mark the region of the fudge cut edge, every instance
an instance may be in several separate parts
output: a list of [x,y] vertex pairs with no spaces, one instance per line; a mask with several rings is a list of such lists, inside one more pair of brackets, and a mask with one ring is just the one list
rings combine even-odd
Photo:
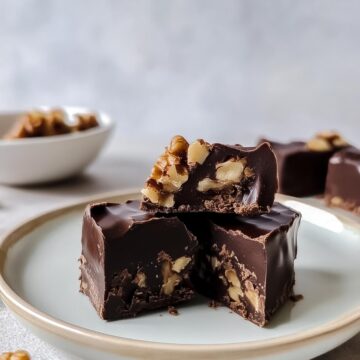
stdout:
[[[255,237],[248,236],[252,228],[251,222],[258,221],[258,218],[252,218],[243,226],[236,225],[232,228],[226,228],[222,224],[228,222],[228,218],[223,221],[218,220],[221,215],[214,216],[212,220],[198,214],[197,223],[184,219],[189,228],[197,235],[200,245],[196,266],[192,275],[193,282],[196,290],[208,297],[225,305],[238,314],[259,326],[265,326],[272,315],[292,294],[295,280],[294,263],[296,255],[296,246],[297,232],[301,217],[299,213],[275,203],[274,207],[280,209],[280,216],[287,216],[286,223]],[[259,216],[271,219],[272,213]],[[288,211],[287,215],[282,215],[281,211]],[[240,229],[247,229],[247,233]]]

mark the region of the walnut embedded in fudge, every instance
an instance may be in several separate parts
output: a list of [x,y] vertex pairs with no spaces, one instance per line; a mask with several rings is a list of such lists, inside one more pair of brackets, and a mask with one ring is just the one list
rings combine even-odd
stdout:
[[263,144],[255,148],[249,148],[238,145],[231,146],[220,144],[210,144],[200,139],[190,144],[181,136],[175,136],[170,144],[156,162],[142,192],[143,196],[142,209],[163,212],[201,212],[205,211],[226,213],[231,212],[242,214],[257,214],[268,211],[273,204],[274,194],[277,188],[276,165],[275,157],[269,145]]
[[81,280],[80,291],[87,295],[102,319],[112,320],[135,316],[140,312],[168,306],[191,299],[194,294],[189,278],[197,248],[197,240],[177,217],[163,217],[140,210],[138,201],[130,201],[124,204],[111,204],[107,203],[88,205],[84,216],[82,238],[82,253],[80,257]]
[[311,139],[306,143],[306,147],[311,151],[330,151],[334,149],[340,149],[349,146],[345,139],[337,132],[333,131],[324,131],[318,133]]

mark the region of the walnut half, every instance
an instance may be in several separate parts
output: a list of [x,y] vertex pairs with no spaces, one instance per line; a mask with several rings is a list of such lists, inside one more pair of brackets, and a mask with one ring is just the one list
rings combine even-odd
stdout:
[[221,190],[240,182],[240,181],[244,175],[244,170],[247,169],[247,174],[254,175],[251,173],[249,168],[246,168],[246,159],[242,158],[232,158],[216,165],[215,179],[205,178],[199,181],[197,188],[198,191],[202,192],[206,192],[210,190]]
[[182,256],[175,260],[171,261],[170,257],[166,258],[162,260],[162,268],[163,284],[161,290],[162,293],[168,296],[172,294],[176,286],[182,281],[182,277],[181,273],[187,266],[191,261],[191,257]]

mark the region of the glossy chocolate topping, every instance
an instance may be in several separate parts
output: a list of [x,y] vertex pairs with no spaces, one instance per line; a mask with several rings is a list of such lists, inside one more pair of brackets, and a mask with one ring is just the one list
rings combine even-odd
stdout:
[[293,210],[279,203],[275,203],[271,209],[270,213],[265,214],[255,217],[250,217],[234,216],[230,217],[220,216],[211,218],[213,222],[227,230],[240,231],[247,236],[254,239],[261,237],[260,241],[265,238],[262,237],[274,231],[279,231],[280,228],[289,227],[294,220],[300,215]]
[[124,204],[108,203],[94,204],[90,206],[90,215],[106,235],[110,235],[115,232],[118,237],[123,235],[134,223],[148,220],[154,218],[154,214],[140,210],[140,201],[128,201]]

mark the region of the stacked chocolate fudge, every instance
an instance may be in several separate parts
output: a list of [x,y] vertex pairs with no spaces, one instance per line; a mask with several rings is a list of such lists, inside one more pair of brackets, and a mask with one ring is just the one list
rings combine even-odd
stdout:
[[112,320],[135,316],[141,312],[191,300],[196,292],[200,293],[228,307],[243,317],[260,326],[264,326],[273,314],[292,294],[294,282],[294,262],[297,250],[297,233],[301,217],[299,213],[278,203],[274,203],[274,196],[277,189],[277,165],[275,156],[269,144],[263,143],[256,147],[231,146],[220,144],[210,144],[201,139],[189,144],[182,136],[175,136],[155,164],[142,192],[142,201],[129,201],[124,204],[101,203],[89,205],[85,212],[83,224],[80,288],[90,299],[102,319]]

